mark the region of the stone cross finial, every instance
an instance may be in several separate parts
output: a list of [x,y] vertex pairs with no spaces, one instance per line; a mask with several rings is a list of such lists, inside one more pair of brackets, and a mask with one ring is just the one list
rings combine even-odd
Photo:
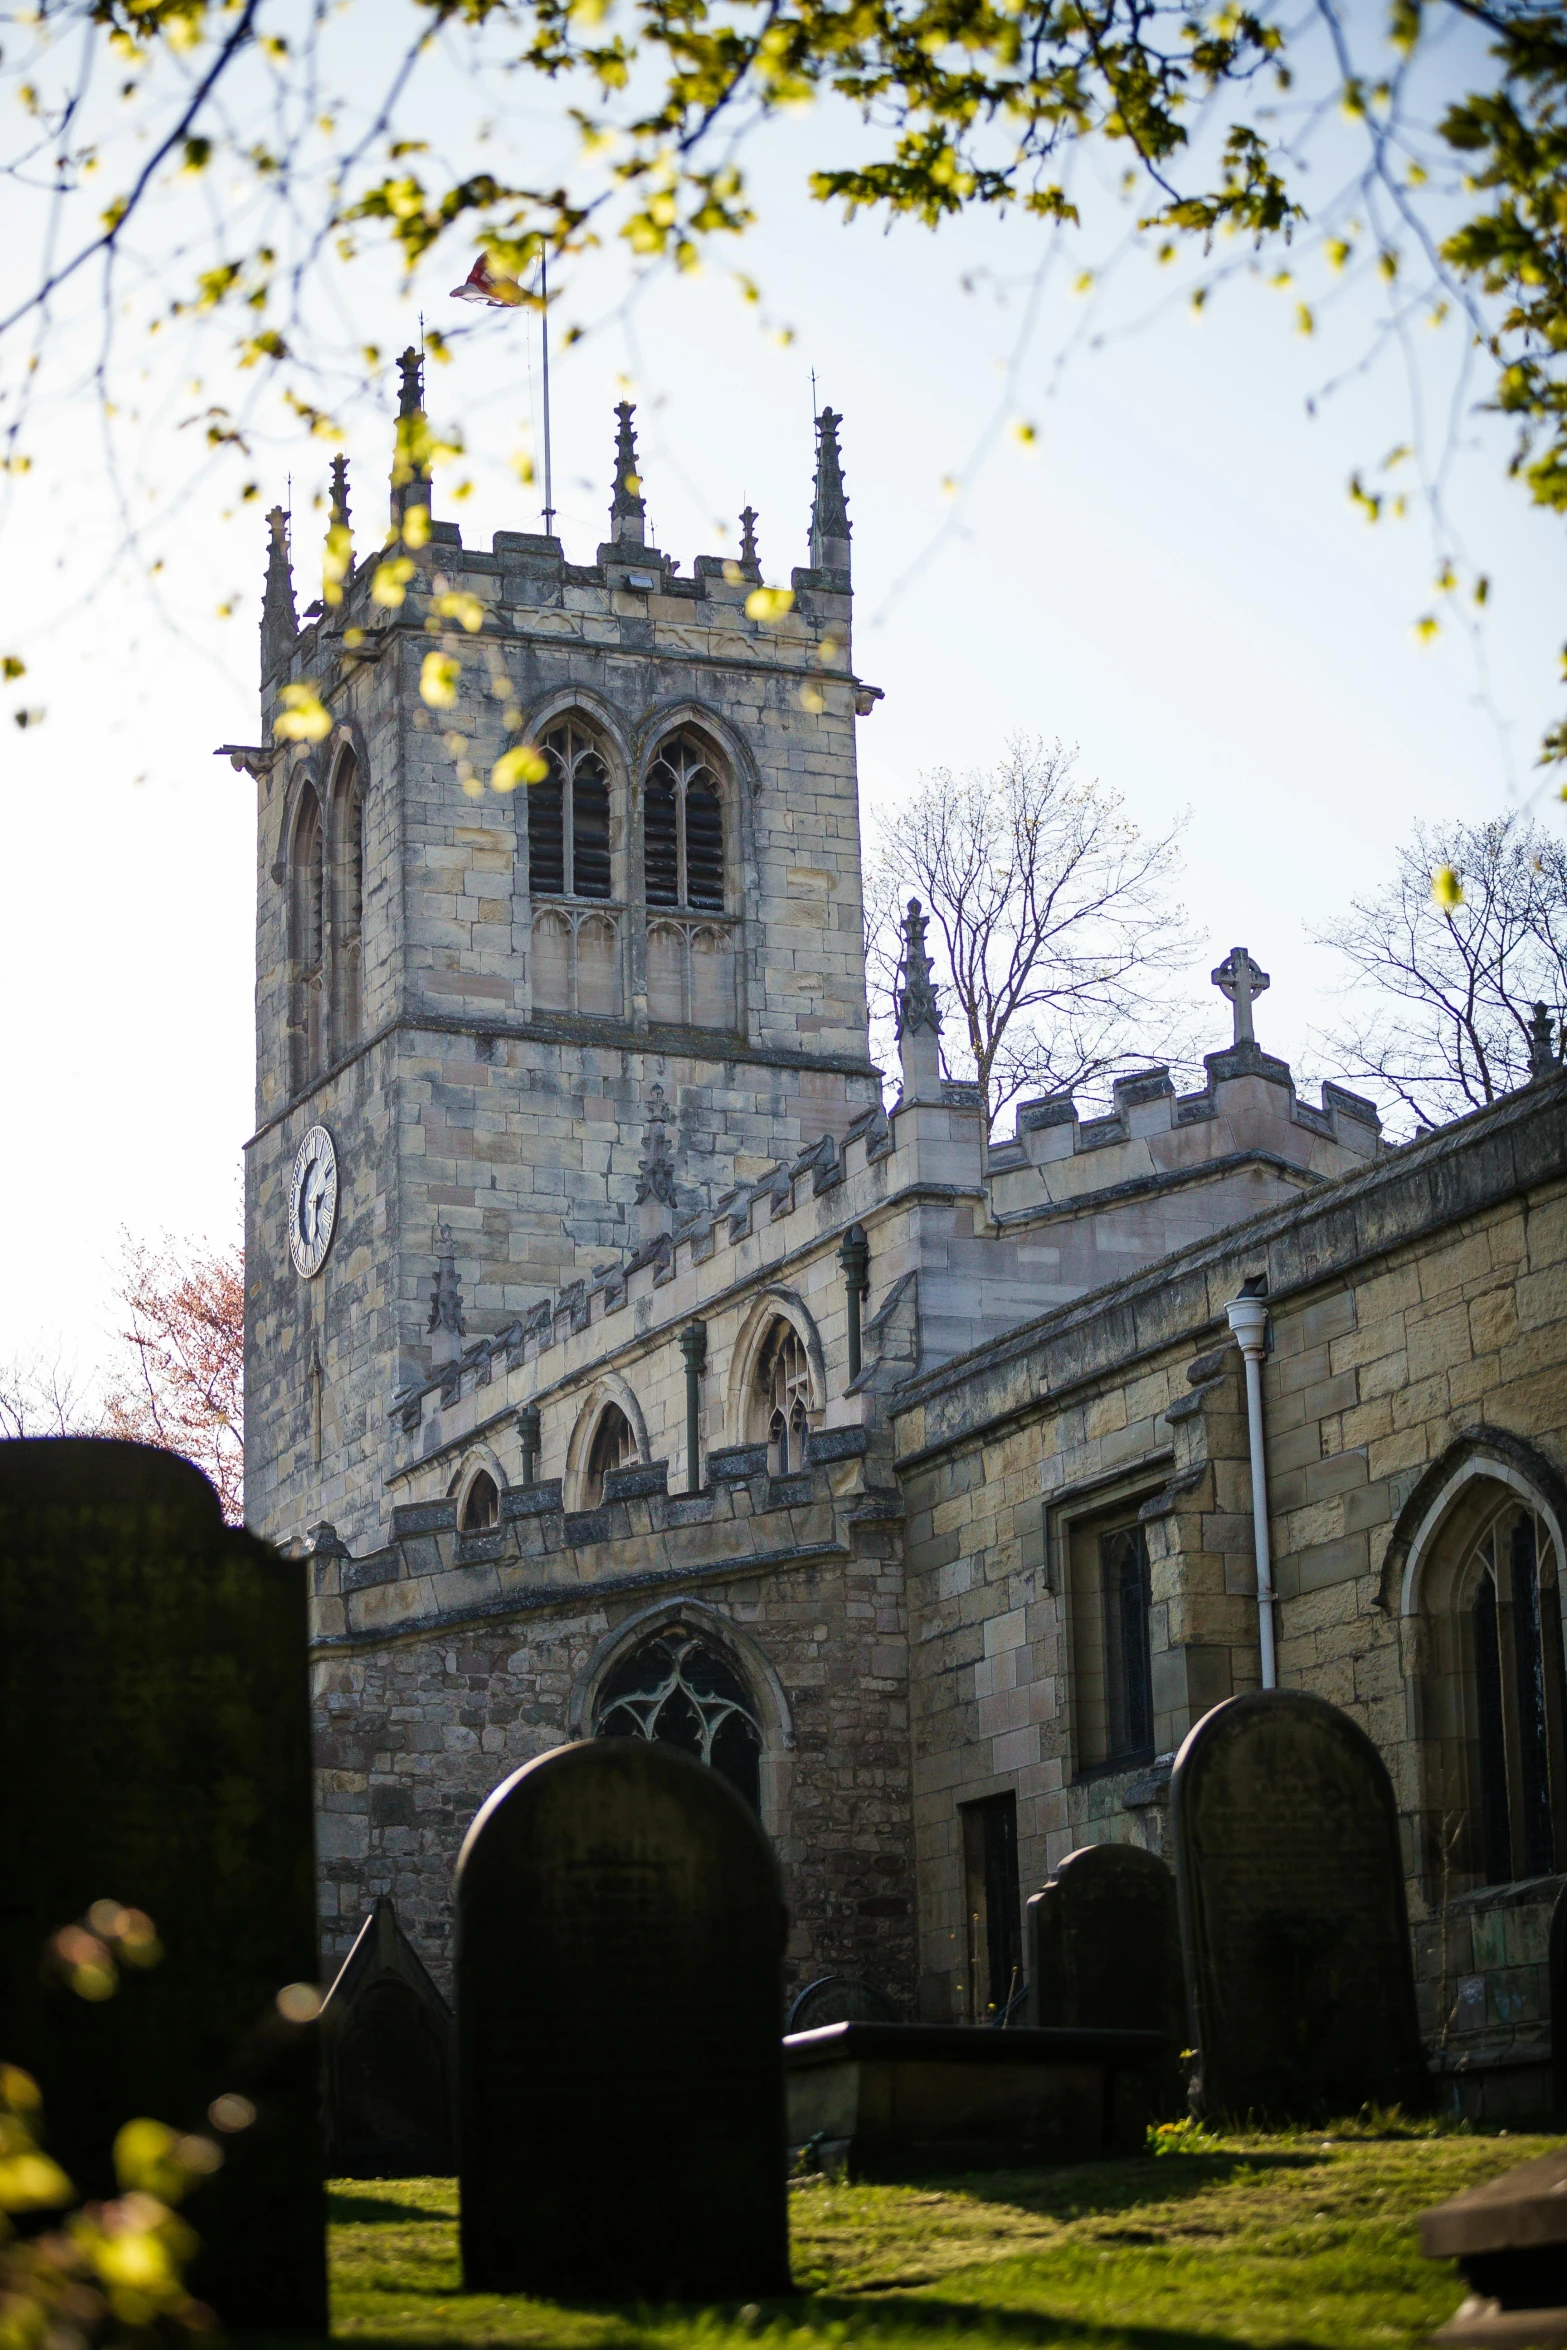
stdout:
[[409,416],[423,411],[423,360],[419,352],[410,345],[398,360],[400,381],[399,416]]
[[837,431],[843,417],[825,406],[817,422],[817,461],[810,531],[810,566],[815,569],[848,573],[850,566],[850,532]]
[[[1529,1030],[1529,1057],[1531,1082],[1559,1075],[1563,1065],[1562,1055],[1553,1039],[1553,1017],[1543,1000],[1534,1005]],[[1563,1041],[1567,1044],[1567,1023],[1561,1032]]]
[[899,962],[899,983],[895,988],[896,1036],[900,1041],[906,1034],[922,1032],[938,1035],[942,1028],[931,965],[925,943],[927,921],[918,898],[909,898],[903,929],[903,952]]
[[449,1226],[442,1222],[437,1231],[437,1263],[427,1329],[435,1337],[431,1355],[437,1363],[456,1361],[461,1351],[460,1341],[466,1333],[460,1288],[455,1268],[455,1243]]
[[343,453],[333,458],[331,465],[331,486],[329,520],[332,525],[348,526],[350,521],[348,459]]
[[760,516],[749,504],[739,517],[742,530],[742,537],[740,561],[742,569],[760,576],[760,569],[755,527]]
[[634,404],[623,400],[615,407],[618,424],[615,479],[611,512],[611,538],[614,543],[645,544],[645,508],[637,466],[635,435],[632,426]]
[[1245,947],[1233,947],[1226,958],[1211,974],[1211,981],[1232,1002],[1234,1017],[1233,1045],[1256,1043],[1251,1008],[1254,1000],[1271,985],[1270,978],[1252,958]]
[[665,1128],[667,1105],[662,1086],[655,1083],[649,1099],[647,1137],[639,1169],[635,1200],[640,1205],[651,1200],[673,1206],[676,1196],[675,1171]]

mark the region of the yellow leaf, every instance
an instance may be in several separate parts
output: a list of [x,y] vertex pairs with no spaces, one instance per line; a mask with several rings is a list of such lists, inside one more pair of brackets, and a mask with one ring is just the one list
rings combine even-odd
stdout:
[[1464,900],[1460,879],[1456,871],[1450,866],[1443,865],[1434,872],[1431,883],[1431,894],[1436,904],[1445,911],[1451,911],[1462,905]]
[[450,591],[436,599],[435,610],[441,617],[458,621],[468,633],[477,633],[482,628],[486,609],[478,597],[466,591]]
[[1013,437],[1024,447],[1030,447],[1036,444],[1038,436],[1037,429],[1032,422],[1025,419],[1014,420],[1011,428]]
[[42,2100],[41,2093],[34,2078],[21,2068],[10,2064],[0,2064],[0,2103],[16,2114],[34,2113],[41,2110]]
[[456,707],[461,667],[456,659],[439,651],[432,651],[426,655],[422,665],[419,690],[422,699],[431,708],[445,710]]
[[532,784],[544,781],[550,773],[549,763],[546,757],[532,745],[525,744],[517,746],[503,754],[493,767],[490,780],[492,789],[504,793],[512,791],[520,784]]
[[745,609],[747,617],[767,622],[782,618],[793,608],[795,598],[792,589],[757,587],[746,598]]
[[1440,633],[1440,623],[1434,615],[1427,614],[1422,616],[1414,622],[1413,632],[1417,640],[1422,643],[1430,643]]
[[405,601],[406,583],[415,576],[417,567],[409,557],[402,556],[380,562],[373,576],[370,591],[373,602],[390,609],[400,608]]
[[826,707],[825,697],[819,687],[812,683],[804,682],[799,689],[799,702],[802,709],[811,714],[816,715],[822,714]]
[[283,711],[274,722],[274,734],[282,741],[316,743],[325,739],[332,729],[333,720],[311,684],[285,684],[282,690]]
[[1308,305],[1301,303],[1296,307],[1296,320],[1297,330],[1304,335],[1311,335],[1315,330],[1314,314]]
[[60,2208],[72,2202],[75,2192],[71,2182],[57,2163],[36,2149],[22,2151],[0,2160],[0,2211],[14,2212]]
[[418,550],[426,546],[430,538],[430,513],[427,505],[410,505],[404,512],[402,524],[402,535],[404,543],[411,549]]

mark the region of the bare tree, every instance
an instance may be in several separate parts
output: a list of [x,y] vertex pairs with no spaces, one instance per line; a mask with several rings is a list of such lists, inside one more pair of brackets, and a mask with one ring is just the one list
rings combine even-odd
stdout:
[[40,1355],[28,1358],[17,1357],[0,1367],[0,1438],[10,1439],[97,1434],[99,1417],[85,1381],[57,1355],[50,1359]]
[[1353,902],[1349,914],[1317,935],[1346,958],[1357,999],[1348,1017],[1325,1039],[1345,1073],[1374,1083],[1400,1103],[1413,1130],[1425,1129],[1491,1102],[1529,1079],[1530,1028],[1537,1001],[1558,1017],[1567,998],[1567,846],[1516,813],[1489,823],[1418,827],[1385,887]]
[[214,1484],[229,1522],[239,1522],[243,1507],[243,1414],[244,1260],[241,1248],[201,1249],[166,1238],[157,1249],[123,1234],[118,1296],[130,1319],[121,1336],[128,1353],[125,1370],[106,1395],[101,1433],[163,1447],[189,1458]]
[[940,945],[938,979],[945,992],[943,1047],[949,1073],[978,1081],[988,1134],[1005,1107],[1028,1087],[1051,1093],[1093,1083],[1118,1068],[1164,1056],[1180,1023],[1177,1007],[1159,1001],[1154,982],[1186,961],[1193,943],[1183,910],[1168,903],[1183,822],[1149,840],[1126,818],[1119,794],[1075,776],[1076,750],[1018,738],[995,770],[956,776],[943,768],[924,778],[912,796],[873,828],[866,875],[867,964],[874,1019],[884,1034],[891,1019],[903,903],[911,894],[924,902]]

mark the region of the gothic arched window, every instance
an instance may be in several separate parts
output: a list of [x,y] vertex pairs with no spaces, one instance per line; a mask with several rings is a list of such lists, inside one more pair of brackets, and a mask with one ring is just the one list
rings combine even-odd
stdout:
[[296,813],[290,862],[290,918],[293,1003],[290,1021],[293,1038],[293,1082],[297,1088],[319,1074],[325,1063],[325,930],[326,896],[325,839],[320,802],[313,785],[305,784]]
[[357,762],[347,753],[339,765],[334,794],[335,826],[335,896],[333,934],[334,1051],[340,1053],[357,1041],[362,1025],[362,940],[365,855],[364,844],[364,798]]
[[610,799],[608,768],[593,740],[576,720],[565,720],[550,730],[540,746],[550,766],[547,778],[527,788],[530,889],[533,896],[602,899],[611,898]]
[[658,1632],[635,1648],[604,1680],[595,1709],[594,1733],[602,1737],[640,1737],[670,1744],[719,1771],[754,1808],[760,1810],[760,1764],[762,1733],[752,1695],[728,1659],[683,1626]]
[[460,1515],[460,1532],[478,1532],[491,1530],[500,1523],[500,1495],[495,1481],[488,1471],[480,1470],[473,1478],[464,1497]]
[[648,905],[722,913],[726,904],[722,799],[713,765],[695,738],[681,734],[662,745],[648,776],[644,797],[644,862],[646,897]]
[[785,1475],[805,1468],[810,1404],[810,1370],[805,1346],[793,1324],[781,1319],[774,1324],[758,1358],[757,1378],[768,1449],[769,1474]]
[[638,1457],[635,1433],[625,1413],[614,1403],[605,1408],[595,1428],[589,1449],[584,1479],[584,1507],[597,1508],[603,1500],[605,1478],[611,1471],[635,1462]]

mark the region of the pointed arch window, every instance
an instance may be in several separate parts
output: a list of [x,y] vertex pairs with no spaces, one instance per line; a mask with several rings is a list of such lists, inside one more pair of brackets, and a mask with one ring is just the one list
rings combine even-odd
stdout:
[[690,735],[678,735],[661,747],[649,773],[644,796],[644,867],[647,904],[722,914],[725,906],[725,865],[722,796],[713,764],[699,743]]
[[298,1087],[320,1073],[325,1061],[325,998],[326,892],[325,837],[320,800],[312,784],[305,784],[296,813],[290,864],[291,896],[290,917],[293,975],[291,1022],[293,1045],[293,1081]]
[[610,800],[608,768],[594,741],[577,721],[568,719],[547,732],[541,747],[550,768],[547,778],[527,789],[530,889],[533,896],[606,900],[611,897]]
[[335,885],[333,957],[335,1051],[343,1052],[360,1037],[363,1017],[363,904],[365,864],[364,797],[358,765],[350,752],[340,762],[335,789]]
[[494,1529],[500,1522],[500,1494],[495,1480],[487,1470],[480,1470],[473,1478],[463,1499],[460,1520],[460,1531],[467,1533],[482,1532]]
[[1471,1842],[1487,1883],[1552,1873],[1567,1856],[1567,1754],[1563,1750],[1567,1710],[1559,1587],[1552,1547],[1538,1512],[1510,1501],[1493,1515],[1475,1543],[1460,1585],[1468,1616],[1472,1777]]
[[589,1450],[584,1480],[584,1508],[595,1509],[603,1502],[605,1478],[611,1471],[636,1462],[638,1455],[635,1433],[627,1416],[617,1405],[608,1404],[595,1427]]
[[640,1644],[606,1677],[595,1710],[594,1734],[603,1737],[640,1737],[669,1744],[720,1772],[754,1809],[760,1810],[761,1727],[754,1699],[734,1666],[714,1647],[681,1626],[662,1631]]
[[806,1464],[810,1401],[810,1370],[805,1345],[791,1323],[780,1319],[773,1327],[759,1357],[757,1377],[765,1425],[769,1473],[778,1476],[799,1472]]

